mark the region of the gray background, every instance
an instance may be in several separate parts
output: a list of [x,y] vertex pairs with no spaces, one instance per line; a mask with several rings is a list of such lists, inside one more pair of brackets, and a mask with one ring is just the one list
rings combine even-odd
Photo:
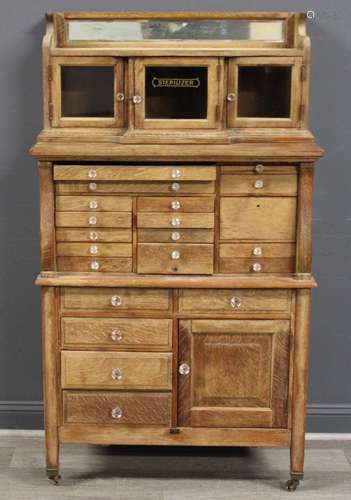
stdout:
[[45,27],[44,15],[46,11],[113,10],[281,10],[293,11],[315,9],[318,18],[309,22],[308,30],[312,40],[311,128],[318,141],[327,151],[326,157],[318,164],[315,183],[314,224],[314,272],[320,287],[313,293],[313,313],[309,405],[309,431],[351,432],[351,391],[350,374],[351,336],[348,325],[351,306],[350,301],[351,243],[350,230],[351,222],[350,191],[351,171],[348,159],[348,145],[350,141],[350,91],[351,5],[349,0],[339,0],[333,4],[328,0],[289,1],[169,0],[68,0],[57,2],[46,0],[2,0],[0,10],[0,234],[0,427],[41,428],[42,422],[41,343],[40,337],[39,290],[32,284],[39,268],[38,221],[38,191],[36,165],[27,152],[41,128],[41,42]]

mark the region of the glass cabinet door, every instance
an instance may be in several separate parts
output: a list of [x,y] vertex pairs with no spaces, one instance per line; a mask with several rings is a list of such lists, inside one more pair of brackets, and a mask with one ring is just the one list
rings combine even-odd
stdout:
[[293,58],[242,58],[232,59],[229,63],[228,72],[227,117],[228,127],[292,127],[297,126],[300,100],[300,84],[299,77],[301,69],[300,63]]
[[60,57],[53,60],[53,126],[60,127],[117,127],[123,125],[123,114],[125,97],[123,91],[123,66],[121,61],[108,57],[98,58]]
[[217,127],[216,118],[216,112],[218,101],[217,58],[142,58],[136,60],[135,75],[135,93],[133,100],[135,107],[135,120],[137,128],[213,128]]

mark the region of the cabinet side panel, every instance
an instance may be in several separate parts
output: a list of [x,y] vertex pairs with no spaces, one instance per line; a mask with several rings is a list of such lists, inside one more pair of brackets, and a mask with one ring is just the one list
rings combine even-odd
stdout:
[[41,259],[41,271],[52,271],[56,270],[55,242],[54,203],[54,191],[52,165],[50,162],[39,162],[38,166],[39,168],[40,205],[40,237]]

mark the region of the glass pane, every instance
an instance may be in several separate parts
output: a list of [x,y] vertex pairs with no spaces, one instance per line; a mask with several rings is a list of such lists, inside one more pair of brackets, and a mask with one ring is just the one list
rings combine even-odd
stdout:
[[238,109],[237,113],[238,117],[278,118],[290,118],[291,82],[291,66],[262,66],[239,66],[238,83]]
[[61,113],[63,117],[114,117],[114,70],[113,66],[103,67],[73,66],[61,66]]
[[166,67],[162,66],[158,67],[149,66],[145,68],[145,117],[149,119],[207,119],[207,67]]
[[144,20],[74,20],[68,21],[68,39],[72,41],[104,41],[108,42],[115,41],[166,40],[243,40],[275,42],[284,42],[284,20],[258,20],[224,19],[185,20],[146,19]]

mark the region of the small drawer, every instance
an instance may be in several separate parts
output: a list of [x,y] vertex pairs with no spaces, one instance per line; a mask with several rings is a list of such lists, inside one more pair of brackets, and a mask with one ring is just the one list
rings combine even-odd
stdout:
[[159,274],[213,274],[213,245],[181,244],[176,245],[162,244],[138,244],[138,252],[137,267],[138,273]]
[[112,227],[129,228],[131,227],[132,219],[131,213],[127,212],[106,212],[102,213],[96,212],[87,213],[81,212],[56,212],[56,226],[61,227],[89,227],[93,228],[98,227]]
[[216,178],[216,167],[208,166],[91,166],[80,166],[56,165],[54,168],[54,180],[83,180],[96,182],[97,181],[194,181],[214,181]]
[[171,426],[171,421],[172,396],[171,393],[164,393],[146,392],[144,393],[107,391],[97,392],[63,391],[63,406],[64,424],[107,424],[112,425],[116,424],[129,425],[158,425]]
[[123,193],[158,194],[186,194],[210,194],[215,192],[215,181],[210,181],[162,182],[152,182],[148,181],[122,182],[106,182],[102,181],[94,182],[85,182],[55,181],[55,189],[57,194],[67,194],[96,193],[100,194],[119,193]]
[[171,212],[175,213],[182,212],[214,212],[214,198],[212,197],[170,197],[139,197],[137,200],[137,210],[140,212]]
[[214,228],[214,214],[208,213],[188,213],[176,214],[154,213],[137,213],[137,226],[140,228],[170,228],[174,229],[189,228]]
[[211,313],[215,312],[230,313],[250,312],[255,313],[275,312],[286,313],[290,312],[291,292],[288,290],[237,289],[221,289],[211,290],[189,289],[180,291],[179,308],[181,312],[192,312]]
[[295,273],[295,260],[292,256],[291,258],[233,258],[235,259],[227,258],[221,258],[219,265],[219,273],[249,273],[253,274],[272,273]]
[[257,243],[253,242],[251,243],[236,243],[220,244],[220,259],[247,258],[253,258],[257,259],[264,258],[290,258],[295,257],[295,244],[291,243],[263,243],[259,242]]
[[220,186],[221,194],[256,195],[260,196],[269,195],[275,195],[296,196],[297,192],[297,175],[295,174],[242,174],[235,174],[233,175],[221,175]]
[[95,242],[87,243],[72,243],[60,242],[56,247],[58,256],[87,256],[95,258],[100,257],[132,257],[132,245],[129,243],[99,243]]
[[170,291],[165,289],[122,288],[92,288],[68,287],[63,289],[63,307],[66,309],[83,310],[88,311],[92,310],[119,311],[131,310],[162,311],[168,311],[170,308]]
[[128,273],[132,272],[132,258],[102,258],[97,256],[92,258],[80,257],[57,257],[57,270],[63,272],[100,272],[123,273]]
[[56,228],[56,242],[82,242],[86,241],[91,242],[132,242],[132,232],[131,228],[123,229],[110,229],[90,228],[92,229],[76,228],[71,229],[63,228]]
[[172,354],[166,353],[124,352],[101,352],[61,351],[61,381],[63,389],[106,389],[167,390],[172,389]]
[[132,198],[128,197],[104,196],[71,196],[56,196],[55,205],[57,211],[101,211],[114,212],[112,211],[121,212],[132,212]]
[[123,318],[87,318],[63,317],[61,321],[62,343],[65,347],[87,347],[85,348],[97,347],[113,349],[122,349],[126,350],[127,348],[171,350],[172,342],[172,319]]
[[158,242],[163,243],[214,243],[214,233],[213,229],[183,229],[179,230],[159,229],[138,229],[138,242],[145,243],[154,243]]

